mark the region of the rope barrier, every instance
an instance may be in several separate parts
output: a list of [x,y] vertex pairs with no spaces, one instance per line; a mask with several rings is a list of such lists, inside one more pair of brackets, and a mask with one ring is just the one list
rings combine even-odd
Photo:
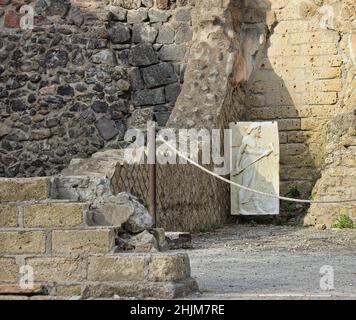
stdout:
[[200,165],[186,156],[184,154],[177,150],[165,140],[160,137],[157,138],[168,146],[172,151],[191,164],[203,171],[229,184],[247,191],[255,193],[267,197],[276,198],[280,200],[299,203],[318,204],[334,204],[345,203],[356,202],[356,198],[352,199],[342,200],[308,200],[285,197],[277,195],[267,193],[260,191],[241,185],[223,177],[211,171]]

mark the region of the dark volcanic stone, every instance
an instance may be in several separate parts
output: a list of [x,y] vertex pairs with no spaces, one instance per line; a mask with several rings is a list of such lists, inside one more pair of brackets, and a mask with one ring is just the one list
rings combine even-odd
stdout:
[[108,109],[108,104],[106,102],[100,101],[94,101],[92,105],[92,108],[95,112],[100,113],[105,113]]
[[162,63],[155,65],[142,69],[142,73],[144,81],[145,81],[146,87],[151,88],[169,84],[173,83],[178,81],[178,78],[174,71],[174,69],[172,65],[168,63]]
[[68,54],[66,51],[55,49],[51,50],[49,50],[46,55],[46,64],[48,68],[65,67],[67,67],[66,66],[68,62]]
[[128,73],[128,75],[130,83],[131,88],[135,91],[140,90],[144,88],[144,84],[140,73],[139,68],[135,67],[136,68],[132,68]]
[[179,83],[173,83],[175,84],[171,84],[165,87],[165,93],[167,102],[172,103],[174,104],[176,101],[181,91],[181,87]]
[[127,43],[130,41],[131,35],[130,28],[124,24],[120,23],[117,23],[109,29],[109,36],[112,43],[115,44]]
[[13,100],[11,103],[11,109],[15,112],[21,111],[25,111],[26,110],[26,106],[23,101],[19,100]]
[[132,48],[129,55],[129,61],[131,65],[138,66],[148,66],[158,62],[157,56],[151,45],[144,44],[140,44]]
[[30,94],[28,97],[28,102],[30,103],[34,103],[36,100],[36,96],[34,94]]
[[147,89],[134,92],[134,105],[138,106],[149,105],[154,105],[161,104],[165,103],[164,90],[163,88],[159,88],[155,89],[151,89],[151,90]]
[[69,85],[62,85],[57,88],[57,93],[62,96],[74,96],[74,89]]
[[102,118],[97,121],[96,121],[95,125],[98,130],[101,137],[105,140],[109,140],[113,138],[117,135],[118,135],[120,131],[113,120],[111,120],[104,118]]

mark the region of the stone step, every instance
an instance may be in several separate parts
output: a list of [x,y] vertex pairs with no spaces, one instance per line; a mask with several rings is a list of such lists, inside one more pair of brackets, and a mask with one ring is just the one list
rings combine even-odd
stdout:
[[47,294],[62,296],[80,296],[84,298],[112,298],[116,295],[123,297],[142,297],[172,298],[189,293],[198,289],[195,280],[191,278],[191,273],[189,257],[186,253],[141,253],[129,254],[125,253],[93,254],[84,255],[77,255],[70,257],[65,257],[56,255],[48,256],[25,257],[24,263],[33,269],[33,278],[35,282],[35,290],[27,291],[18,287],[18,281],[20,268],[15,258],[0,258],[0,265],[2,272],[0,276],[0,290],[2,284],[3,288],[0,294],[15,295],[21,296]]
[[39,201],[44,200],[49,198],[50,194],[50,178],[21,178],[17,179],[9,178],[0,178],[0,203],[5,202],[12,202],[35,201]]

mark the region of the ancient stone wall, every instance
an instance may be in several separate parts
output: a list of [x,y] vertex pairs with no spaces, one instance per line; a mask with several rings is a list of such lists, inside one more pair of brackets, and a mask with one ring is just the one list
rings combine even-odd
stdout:
[[[327,124],[334,115],[341,113],[344,109],[343,99],[350,87],[347,79],[350,75],[349,70],[350,59],[345,53],[345,39],[349,37],[352,27],[352,3],[348,1],[277,1],[271,0],[266,8],[266,17],[273,21],[265,53],[257,71],[246,87],[245,114],[244,119],[251,120],[277,120],[279,124],[281,147],[281,193],[285,195],[306,198],[310,196],[315,183],[320,176],[320,171],[326,155],[325,145],[326,141]],[[255,11],[251,5],[249,23],[259,22],[260,17],[255,15]],[[341,21],[349,26],[343,30],[339,29]],[[349,17],[344,16],[348,13]]]
[[34,29],[25,31],[19,28],[21,15],[19,11],[23,1],[0,1],[0,21],[1,29],[0,54],[0,176],[38,176],[56,174],[66,167],[72,157],[86,157],[103,148],[120,148],[125,146],[123,139],[127,128],[144,126],[147,120],[156,120],[160,126],[164,126],[179,94],[184,75],[185,59],[192,38],[191,21],[191,7],[187,1],[71,1],[27,1],[35,10]]
[[[356,5],[353,1],[348,0],[336,3],[340,6],[335,8],[338,13],[333,25],[340,35],[339,47],[343,57],[343,67],[344,77],[342,82],[344,90],[344,93],[340,99],[338,112],[332,117],[331,121],[327,124],[325,137],[326,137],[325,157],[321,167],[321,177],[318,181],[313,190],[313,199],[322,200],[345,200],[355,198],[356,192],[356,113],[355,115],[356,100],[356,17],[355,17]],[[322,228],[333,226],[340,216],[347,216],[356,222],[356,217],[355,202],[330,205],[326,204],[313,204],[304,220],[305,225],[315,225]]]
[[[336,149],[327,132],[331,128],[327,125],[332,118],[355,107],[353,62],[348,49],[352,30],[355,30],[354,5],[353,1],[301,1],[271,0],[259,1],[247,0],[245,1],[205,2],[205,13],[199,12],[199,1],[193,17],[200,22],[194,30],[194,40],[182,94],[178,97],[178,101],[168,124],[189,127],[226,128],[229,121],[278,121],[280,133],[281,167],[281,194],[293,197],[312,198],[312,190],[321,173],[322,168]],[[283,210],[291,217],[305,211],[301,206],[283,202]],[[345,157],[348,159],[355,155],[350,147]],[[213,76],[217,69],[220,78],[214,83]],[[332,181],[338,185],[344,175]],[[204,13],[211,18],[204,20]],[[209,63],[206,54],[213,63]]]
[[[14,179],[0,178],[0,300],[3,294],[12,299],[42,299],[97,298],[112,298],[116,295],[124,297],[174,298],[198,289],[196,283],[190,276],[190,265],[188,255],[183,253],[143,251],[132,253],[118,253],[117,232],[121,227],[112,225],[103,227],[91,223],[90,208],[92,201],[82,202],[70,199],[54,199],[54,179],[47,177],[45,178],[36,178]],[[90,199],[96,199],[98,195],[92,194]],[[87,190],[88,199],[91,191]]]

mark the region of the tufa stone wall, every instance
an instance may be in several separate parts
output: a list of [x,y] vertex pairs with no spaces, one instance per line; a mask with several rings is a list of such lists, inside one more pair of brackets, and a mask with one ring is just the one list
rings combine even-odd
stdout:
[[[318,6],[311,6],[313,12],[308,11],[304,1],[270,1],[270,5],[265,12],[274,20],[262,61],[259,65],[259,69],[246,86],[245,113],[244,119],[256,121],[277,120],[279,124],[281,147],[281,191],[283,195],[292,195],[307,198],[311,193],[312,188],[320,174],[320,167],[325,155],[325,125],[340,108],[340,98],[344,93],[343,79],[345,75],[343,68],[343,58],[338,46],[340,36],[337,30],[320,29],[320,20],[316,15]],[[249,19],[254,23],[259,22],[259,17],[254,15],[252,6]]]
[[192,38],[191,19],[191,6],[185,1],[113,1],[108,5],[108,1],[27,1],[35,10],[34,30],[19,30],[21,1],[1,1],[0,6],[1,39],[0,44],[0,120],[2,124],[0,130],[0,177],[55,175],[65,167],[73,157],[86,157],[103,148],[125,148],[123,140],[127,128],[144,126],[148,120],[156,120],[161,127],[165,124],[179,94],[185,68],[185,59]]
[[[55,191],[54,178],[36,178],[12,179],[0,178],[0,300],[6,294],[5,298],[22,299],[22,295],[31,299],[67,299],[74,296],[78,299],[97,298],[112,298],[116,295],[123,297],[175,298],[197,289],[197,284],[190,276],[189,255],[180,253],[155,253],[142,251],[141,253],[117,253],[117,235],[119,226],[100,227],[91,223],[90,207],[92,203],[67,199],[54,199]],[[20,287],[22,270],[25,265],[29,276],[33,275],[34,287],[25,289]],[[92,194],[90,198],[95,199],[97,194]],[[13,192],[19,189],[23,192]]]
[[[191,127],[226,128],[229,121],[265,121],[277,120],[279,124],[281,147],[281,191],[282,195],[307,199],[311,197],[313,188],[325,166],[324,161],[330,162],[330,155],[339,148],[339,144],[333,141],[327,133],[330,127],[328,123],[334,117],[355,107],[354,82],[354,65],[348,48],[352,31],[356,29],[354,16],[355,4],[351,1],[303,1],[269,0],[261,1],[245,0],[247,1],[204,2],[204,13],[198,9],[203,7],[202,2],[197,2],[193,20],[199,21],[194,28],[194,40],[182,93],[179,97],[169,122],[171,126]],[[304,206],[283,203],[283,210],[289,218],[306,211]],[[333,181],[343,189],[343,175]],[[354,157],[353,149],[348,148],[346,158]],[[328,12],[332,12],[333,19],[328,21]],[[339,122],[341,118],[337,118],[332,123]],[[345,184],[345,188],[349,188],[350,184]],[[317,195],[318,191],[312,193]]]
[[[326,128],[326,140],[325,157],[321,167],[321,177],[318,181],[313,190],[313,199],[331,200],[338,199],[344,200],[356,197],[356,180],[355,176],[356,172],[356,113],[355,115],[356,97],[356,19],[354,13],[356,10],[356,4],[352,0],[348,0],[332,4],[337,14],[334,24],[334,28],[340,33],[340,40],[339,45],[340,51],[343,57],[343,71],[345,76],[342,80],[344,90],[344,94],[340,97],[339,110],[332,118]],[[311,206],[304,220],[305,225],[313,225],[321,228],[330,227],[334,224],[336,219],[343,215],[349,216],[356,223],[356,217],[355,202],[335,205],[315,204]]]

